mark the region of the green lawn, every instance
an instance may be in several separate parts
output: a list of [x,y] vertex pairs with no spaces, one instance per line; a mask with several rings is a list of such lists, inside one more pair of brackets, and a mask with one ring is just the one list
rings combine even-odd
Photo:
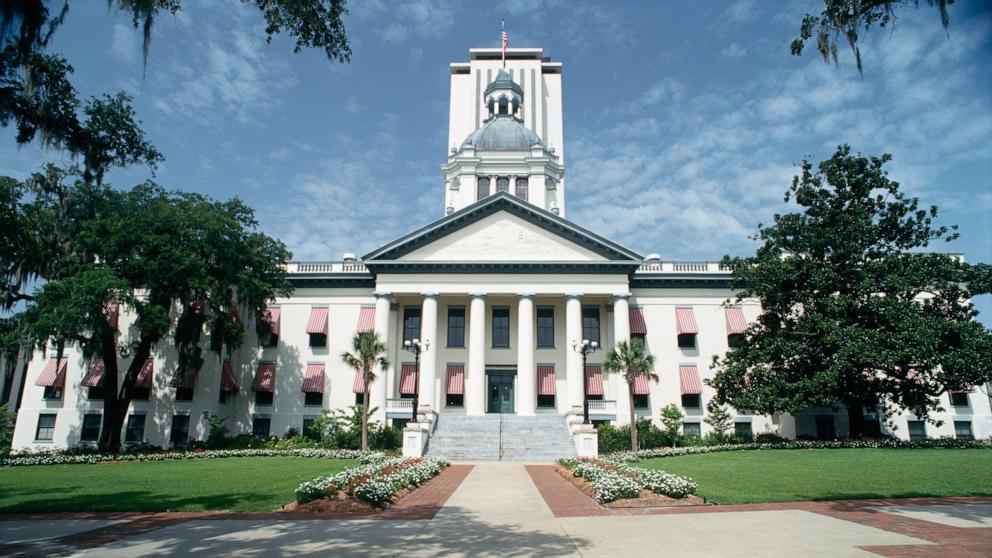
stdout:
[[731,504],[788,501],[936,496],[992,496],[992,451],[979,449],[820,449],[802,450],[735,451],[643,460],[636,465],[690,477],[699,483],[698,494],[713,502]]
[[291,457],[249,457],[182,461],[150,462],[83,465],[59,465],[0,468],[0,513],[75,511],[203,511],[207,510],[256,511],[271,511],[295,498],[294,491],[299,483],[320,476],[333,474],[357,462],[350,460],[339,460]]

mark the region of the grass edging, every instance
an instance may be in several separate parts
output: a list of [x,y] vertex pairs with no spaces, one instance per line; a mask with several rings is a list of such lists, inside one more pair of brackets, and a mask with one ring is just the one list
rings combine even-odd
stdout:
[[159,461],[205,459],[217,459],[241,457],[297,457],[339,459],[360,459],[366,456],[385,456],[380,452],[364,452],[360,450],[334,450],[305,448],[280,450],[272,449],[206,450],[194,450],[190,451],[180,450],[150,453],[101,454],[97,453],[50,453],[0,458],[0,467],[13,467],[76,464],[88,464],[126,462]]

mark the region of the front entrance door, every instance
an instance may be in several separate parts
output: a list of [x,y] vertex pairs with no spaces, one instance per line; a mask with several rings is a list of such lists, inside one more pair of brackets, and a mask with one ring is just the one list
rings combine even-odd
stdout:
[[487,412],[492,413],[514,413],[514,374],[511,372],[487,372],[487,381],[488,405]]

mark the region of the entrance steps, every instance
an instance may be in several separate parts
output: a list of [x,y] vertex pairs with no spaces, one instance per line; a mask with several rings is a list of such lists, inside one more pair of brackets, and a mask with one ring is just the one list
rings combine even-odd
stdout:
[[572,439],[563,416],[552,414],[529,416],[520,416],[512,414],[490,414],[482,416],[469,416],[443,412],[439,417],[435,431],[428,443],[427,456],[446,458],[450,460],[481,461],[505,460],[509,461],[548,462],[565,457],[574,457],[576,453]]

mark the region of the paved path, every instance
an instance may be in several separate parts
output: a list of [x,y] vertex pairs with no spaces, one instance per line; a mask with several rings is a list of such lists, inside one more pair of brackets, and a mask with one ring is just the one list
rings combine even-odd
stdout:
[[[704,507],[648,515],[622,516],[578,498],[585,497],[569,483],[554,482],[550,467],[525,467],[518,464],[488,463],[450,469],[402,502],[387,519],[287,518],[286,514],[191,514],[187,517],[165,516],[157,526],[152,518],[99,529],[95,532],[126,534],[114,541],[98,539],[90,549],[68,544],[76,531],[92,528],[76,520],[0,521],[0,537],[5,543],[24,542],[0,547],[0,554],[104,556],[152,556],[183,557],[192,555],[258,557],[311,555],[324,556],[472,556],[752,556],[867,557],[890,556],[983,556],[992,543],[992,504],[921,505],[881,502],[860,504],[832,503]],[[66,538],[31,543],[47,536]]]

